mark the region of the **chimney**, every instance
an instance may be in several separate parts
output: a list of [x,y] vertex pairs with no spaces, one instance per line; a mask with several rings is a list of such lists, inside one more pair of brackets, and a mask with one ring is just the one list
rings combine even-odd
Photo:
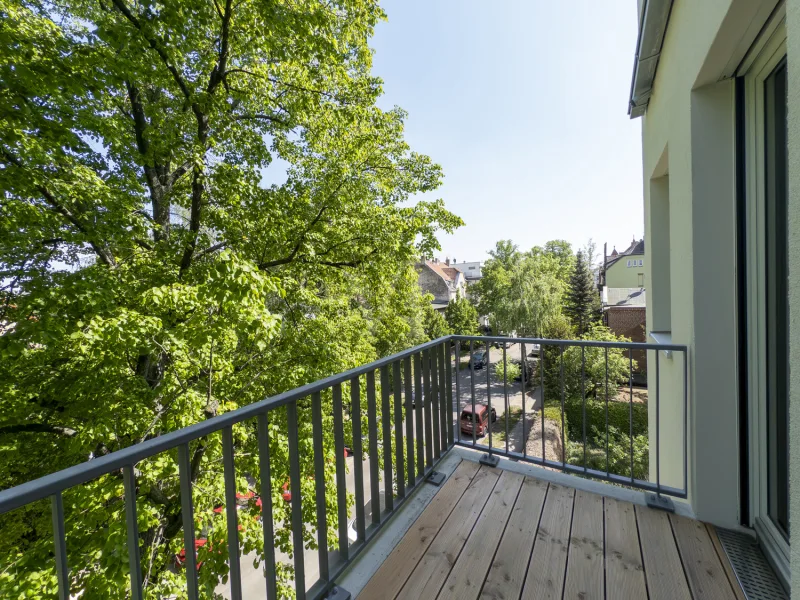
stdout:
[[453,264],[456,264],[457,260],[454,258],[453,260]]
[[446,265],[448,266],[450,265],[450,261],[449,257],[447,258],[446,259]]

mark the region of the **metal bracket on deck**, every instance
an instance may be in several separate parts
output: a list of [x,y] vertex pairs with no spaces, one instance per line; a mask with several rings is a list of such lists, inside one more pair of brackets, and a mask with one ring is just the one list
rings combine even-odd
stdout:
[[649,507],[674,513],[675,509],[673,502],[670,498],[652,493],[645,493],[645,497],[646,503]]
[[485,453],[480,457],[479,462],[480,464],[492,467],[496,467],[499,463],[499,456],[487,453]]
[[426,477],[425,481],[432,484],[436,486],[441,486],[444,482],[446,478],[445,474],[437,471],[433,471]]
[[328,593],[324,598],[324,600],[351,600],[352,596],[351,593],[342,588],[338,586],[334,586]]

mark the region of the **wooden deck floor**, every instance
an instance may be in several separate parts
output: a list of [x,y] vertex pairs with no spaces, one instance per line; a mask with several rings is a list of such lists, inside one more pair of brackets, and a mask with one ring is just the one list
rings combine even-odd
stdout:
[[509,600],[563,598],[587,600],[594,599],[744,599],[712,527],[696,521],[528,477],[507,470],[487,468],[464,459],[358,596],[360,600],[399,598],[417,600],[440,598]]

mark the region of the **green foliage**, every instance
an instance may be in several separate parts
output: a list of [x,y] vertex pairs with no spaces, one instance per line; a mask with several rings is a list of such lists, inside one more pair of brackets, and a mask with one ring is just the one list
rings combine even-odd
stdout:
[[[575,397],[580,398],[582,392],[588,397],[605,398],[606,394],[613,397],[619,384],[629,381],[629,361],[624,355],[623,350],[618,348],[582,347],[571,346],[563,349],[563,356],[559,346],[544,346],[545,391],[548,397],[560,397],[563,384],[564,395],[568,398]],[[579,339],[597,341],[629,341],[625,338],[616,336],[606,327],[601,325],[592,325]],[[565,333],[560,330],[553,333]],[[637,362],[633,361],[634,370]]]
[[478,333],[479,317],[477,310],[467,298],[462,298],[459,293],[455,300],[451,301],[447,306],[445,310],[445,318],[451,332],[460,335],[475,335]]
[[[421,341],[425,308],[412,265],[418,256],[438,250],[437,231],[451,231],[462,223],[438,201],[407,202],[413,194],[434,190],[441,181],[441,168],[404,141],[404,111],[377,108],[382,82],[372,75],[368,39],[384,15],[374,0],[161,3],[157,7],[120,0],[49,3],[3,0],[0,42],[0,322],[6,331],[0,338],[0,488],[4,488],[209,418]],[[72,594],[86,598],[124,598],[129,584],[121,481],[115,473],[65,493]],[[141,558],[149,598],[177,595],[185,579],[168,568],[182,541],[176,455],[167,453],[136,465]],[[55,588],[48,504],[40,503],[0,519],[0,597],[52,596]],[[225,537],[224,517],[212,512],[224,499],[219,435],[191,444],[197,522],[211,527],[211,542],[201,550],[201,585],[207,596],[227,574]],[[279,499],[288,464],[285,410],[269,415],[277,547],[290,552],[288,505]],[[253,423],[234,428],[239,491],[258,473]],[[330,394],[323,394],[328,528],[334,536],[336,513]],[[300,403],[302,496],[314,498],[310,406]],[[243,518],[243,550],[264,557],[260,529]],[[314,503],[303,503],[305,544],[315,546]],[[289,567],[279,566],[282,587],[293,577]],[[271,172],[276,158],[289,169]]]
[[590,268],[584,257],[583,251],[578,251],[574,268],[570,276],[565,299],[564,311],[570,319],[580,337],[590,328],[592,324],[598,322],[600,315],[598,311],[599,301],[599,295]]
[[521,253],[509,241],[500,241],[482,269],[482,279],[475,285],[479,313],[489,315],[495,333],[515,333],[520,336],[540,336],[552,319],[557,318],[561,311],[563,284],[559,278],[561,259],[553,254],[537,252]]
[[423,327],[426,339],[431,340],[451,334],[452,332],[448,323],[444,316],[438,311],[434,309],[430,302],[427,302],[423,310]]
[[[505,365],[505,376],[507,382],[513,382],[518,377],[520,377],[521,372],[521,368],[519,363],[506,360]],[[504,363],[501,361],[493,365],[494,375],[497,381],[503,382],[504,372]]]
[[[627,477],[631,476],[631,438],[625,433],[615,428],[609,427],[609,442],[608,465],[606,459],[604,430],[592,430],[587,443],[585,464],[589,468]],[[637,479],[649,481],[649,443],[646,435],[635,435],[633,439],[633,476]],[[583,444],[574,442],[568,444],[567,463],[582,466],[584,465],[584,453]]]
[[[646,404],[634,403],[631,410],[631,405],[626,402],[608,401],[608,425],[626,433],[630,431],[631,423],[630,414],[633,413],[633,436],[648,435],[648,409]],[[565,401],[565,410],[569,426],[568,434],[571,440],[582,440],[583,432],[583,406],[579,398],[572,397]],[[586,426],[587,432],[597,429],[605,431],[605,402],[600,400],[586,399]]]

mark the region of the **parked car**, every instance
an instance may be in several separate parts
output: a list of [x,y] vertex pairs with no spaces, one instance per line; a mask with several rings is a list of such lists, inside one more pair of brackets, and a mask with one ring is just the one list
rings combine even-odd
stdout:
[[540,356],[541,348],[540,344],[533,344],[531,345],[530,346],[531,350],[528,354],[529,357],[536,357]]
[[492,408],[490,413],[488,405],[480,404],[475,404],[475,413],[473,416],[472,405],[468,404],[462,411],[460,417],[460,429],[462,433],[471,436],[473,431],[473,421],[476,426],[475,432],[477,436],[482,437],[487,434],[490,424],[496,422],[497,417],[495,408]]
[[486,364],[487,359],[485,351],[477,351],[472,356],[472,367],[476,370],[482,369]]
[[[348,537],[351,543],[354,543],[358,541],[358,537],[356,527],[356,517],[350,520],[348,527]],[[372,500],[370,499],[365,505],[365,523],[367,527],[371,524],[372,514]],[[385,490],[379,490],[380,510],[382,514],[384,512],[386,504],[386,494]]]

